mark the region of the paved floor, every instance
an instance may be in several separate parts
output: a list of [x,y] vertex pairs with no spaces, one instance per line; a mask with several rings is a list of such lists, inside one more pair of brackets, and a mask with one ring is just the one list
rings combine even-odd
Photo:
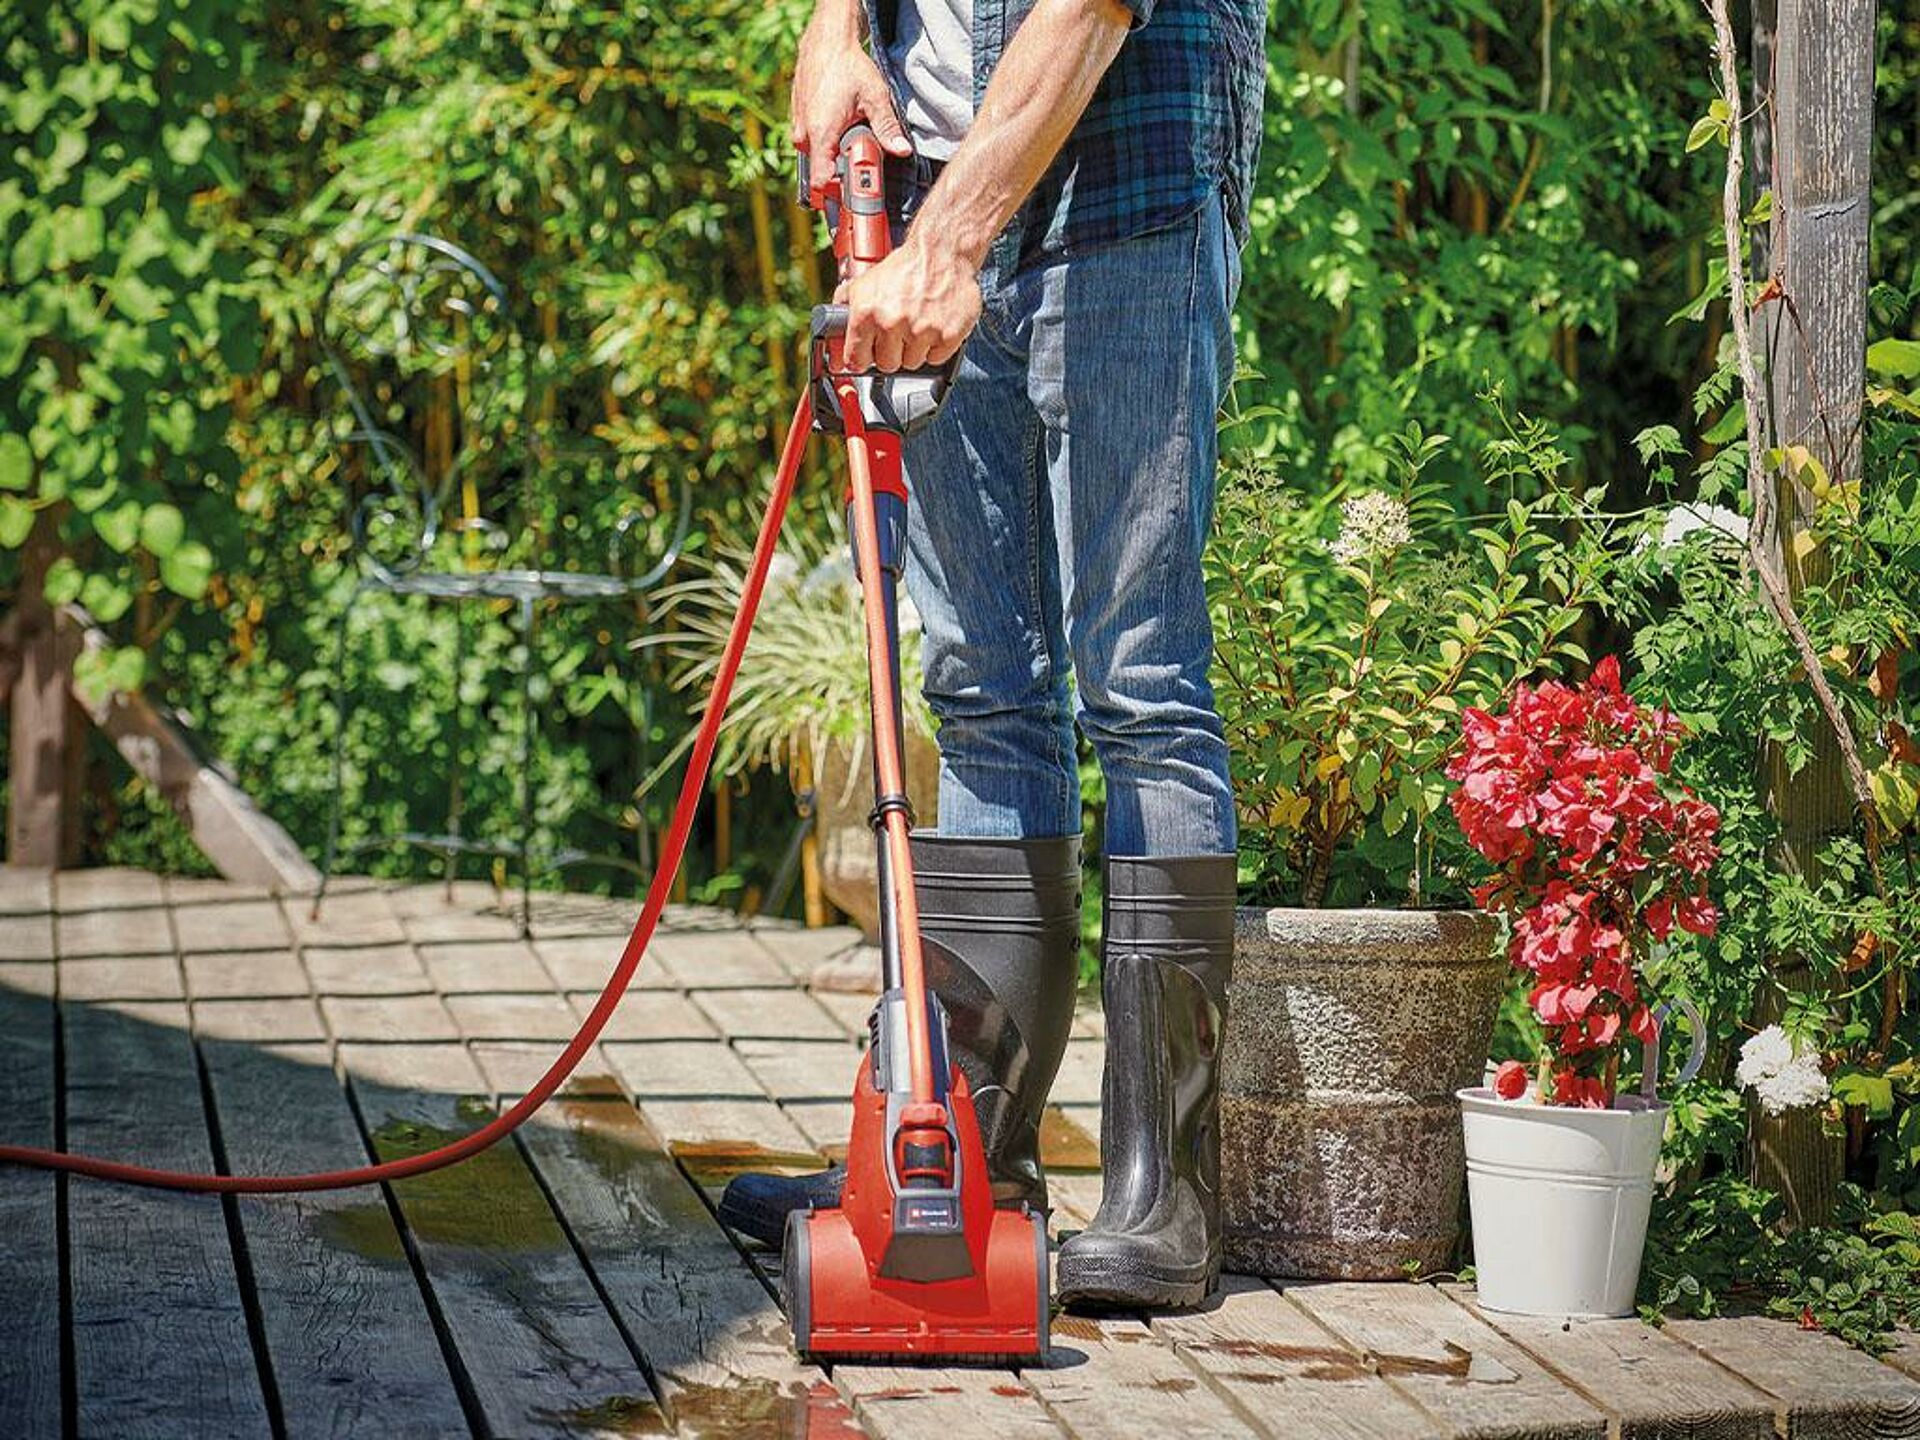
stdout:
[[[857,938],[679,908],[651,950],[637,986],[571,1089],[516,1139],[460,1167],[379,1190],[229,1201],[138,1191],[0,1167],[0,1429],[6,1436],[503,1435],[954,1436],[1920,1436],[1920,1344],[1880,1364],[1825,1337],[1773,1322],[1535,1324],[1479,1314],[1471,1290],[1417,1285],[1272,1285],[1237,1279],[1220,1305],[1180,1318],[1059,1319],[1049,1365],[1024,1371],[803,1366],[792,1359],[764,1257],[717,1226],[710,1206],[726,1176],[744,1164],[814,1165],[843,1140],[867,999],[808,988],[808,976]],[[306,901],[132,871],[34,872],[0,868],[0,1138],[188,1168],[301,1171],[411,1153],[471,1129],[546,1067],[609,969],[634,907],[580,896],[539,896],[533,940],[523,941],[488,887],[347,887],[313,920]],[[1100,1030],[1097,1011],[1079,1021],[1047,1129],[1061,1227],[1077,1228],[1096,1205]]]

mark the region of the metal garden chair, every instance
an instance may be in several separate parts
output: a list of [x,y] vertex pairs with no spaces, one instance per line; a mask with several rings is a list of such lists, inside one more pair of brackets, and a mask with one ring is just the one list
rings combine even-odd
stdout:
[[[567,849],[535,855],[533,784],[536,642],[543,614],[562,607],[632,603],[669,573],[680,553],[690,521],[689,484],[683,476],[670,503],[624,505],[591,569],[584,568],[579,516],[567,515],[564,536],[544,533],[528,501],[537,482],[553,493],[605,496],[621,487],[638,502],[640,486],[612,447],[575,439],[558,440],[541,425],[527,343],[514,323],[507,289],[491,270],[459,246],[426,234],[400,233],[364,242],[343,256],[325,292],[319,335],[340,408],[330,436],[333,460],[350,496],[350,545],[358,576],[335,629],[333,784],[322,882],[313,905],[317,916],[337,866],[349,853],[406,845],[439,855],[450,888],[462,855],[516,860],[521,876],[521,931],[528,929],[533,876],[588,862],[645,873],[630,857]],[[447,812],[443,830],[417,828],[343,842],[341,822],[354,695],[347,676],[356,612],[377,594],[451,602],[456,613],[451,689]],[[514,647],[518,714],[517,833],[470,836],[465,822],[465,730],[459,686],[468,648],[468,612],[476,606],[513,618],[520,642]],[[633,574],[626,556],[646,535],[658,549],[644,570]]]

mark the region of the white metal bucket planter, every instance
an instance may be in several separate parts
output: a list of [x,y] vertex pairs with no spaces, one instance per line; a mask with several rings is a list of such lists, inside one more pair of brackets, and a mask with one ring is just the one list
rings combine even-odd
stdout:
[[[1481,1305],[1492,1311],[1555,1317],[1618,1317],[1633,1313],[1656,1169],[1668,1108],[1654,1093],[1660,1064],[1658,1038],[1647,1049],[1641,1095],[1617,1097],[1611,1110],[1582,1109],[1500,1099],[1489,1087],[1457,1091],[1462,1106],[1476,1277]],[[1693,1047],[1676,1083],[1684,1084],[1697,1073],[1705,1056],[1705,1028],[1696,1009],[1685,1000],[1659,1010],[1659,1027],[1675,1007],[1689,1016]]]

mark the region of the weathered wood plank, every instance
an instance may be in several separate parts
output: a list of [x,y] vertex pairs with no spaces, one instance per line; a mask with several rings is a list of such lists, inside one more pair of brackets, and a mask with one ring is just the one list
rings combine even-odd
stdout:
[[[8,1166],[0,1168],[0,1291],[7,1301],[0,1309],[0,1416],[5,1416],[9,1434],[23,1440],[50,1439],[62,1433],[60,1230],[54,1174]],[[0,1135],[8,1143],[46,1147],[56,1144],[55,1008],[50,998],[0,989],[0,1115]]]
[[1854,1349],[1836,1337],[1804,1330],[1789,1322],[1756,1317],[1668,1322],[1665,1331],[1774,1398],[1776,1430],[1797,1440],[1891,1440],[1895,1437],[1920,1437],[1920,1383]]
[[[467,1422],[426,1304],[381,1189],[350,1190],[238,1200],[257,1303],[287,1433],[293,1439],[364,1435],[436,1437],[467,1432]],[[237,1172],[297,1173],[365,1163],[368,1150],[323,1045],[309,1043],[266,1048],[248,1042],[201,1039],[227,1161]]]
[[1516,1440],[1557,1440],[1561,1437],[1602,1437],[1608,1433],[1606,1416],[1507,1338],[1433,1288],[1409,1284],[1339,1283],[1289,1286],[1284,1297],[1367,1359],[1368,1365],[1423,1409],[1464,1435],[1512,1437]]
[[987,1368],[930,1370],[907,1366],[836,1365],[833,1378],[841,1393],[849,1397],[865,1430],[882,1440],[920,1440],[936,1436],[946,1440],[1002,1440],[1002,1436],[1036,1440],[1065,1434],[1021,1379],[1008,1371]]
[[[660,1399],[676,1426],[697,1434],[718,1433],[777,1440],[836,1423],[831,1387],[821,1396],[824,1373],[793,1358],[784,1317],[660,1143],[608,1076],[581,1083],[522,1133],[528,1151],[607,1297],[650,1367]],[[839,1420],[851,1427],[852,1415],[841,1403]]]
[[[123,1437],[268,1435],[270,1426],[221,1199],[81,1181],[68,1186],[72,1340],[79,1434]],[[199,1078],[182,1004],[162,1002],[107,1007],[64,1004],[67,1142],[75,1151],[193,1171],[208,1171],[213,1164]]]
[[1585,1393],[1609,1413],[1619,1440],[1767,1440],[1774,1435],[1773,1405],[1769,1398],[1691,1349],[1637,1319],[1567,1321],[1484,1312],[1472,1305],[1472,1292],[1464,1287],[1446,1287],[1451,1297]]
[[1137,1318],[1092,1319],[1065,1314],[1054,1319],[1052,1333],[1056,1356],[1047,1368],[1021,1371],[1025,1381],[1068,1433],[1091,1440],[1161,1440],[1168,1436],[1241,1440],[1249,1436],[1290,1434],[1267,1427],[1260,1417],[1226,1398]]
[[[640,1429],[661,1419],[644,1376],[517,1147],[504,1143],[449,1169],[399,1182],[391,1188],[487,1429],[514,1436],[568,1435],[598,1429]],[[458,1045],[344,1045],[342,1054],[370,1143],[382,1160],[418,1153],[471,1131],[492,1114],[485,1081],[465,1049]]]
[[1227,1277],[1218,1307],[1151,1320],[1151,1330],[1200,1372],[1279,1434],[1313,1436],[1317,1440],[1415,1440],[1452,1435],[1452,1430],[1416,1405],[1370,1368],[1361,1353],[1332,1336],[1263,1282],[1243,1277]]

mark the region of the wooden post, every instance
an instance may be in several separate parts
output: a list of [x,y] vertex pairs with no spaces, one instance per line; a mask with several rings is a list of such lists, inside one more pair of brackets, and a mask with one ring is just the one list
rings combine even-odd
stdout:
[[10,798],[7,833],[7,858],[12,864],[50,868],[76,863],[79,853],[81,787],[84,757],[84,723],[70,695],[72,665],[78,652],[77,637],[59,627],[42,593],[47,572],[60,553],[57,508],[42,511],[23,551],[19,600],[12,622],[19,664],[10,692]]
[[[1772,128],[1753,142],[1757,184],[1773,188],[1773,219],[1764,254],[1786,298],[1762,306],[1760,339],[1774,446],[1804,445],[1822,462],[1835,486],[1861,478],[1860,439],[1867,309],[1875,9],[1873,0],[1779,0],[1756,10],[1756,88],[1753,129]],[[1781,828],[1774,862],[1783,870],[1815,879],[1820,845],[1854,827],[1854,801],[1837,743],[1823,718],[1809,717],[1812,760],[1791,775],[1777,746],[1765,757],[1769,805]],[[1755,1183],[1782,1193],[1791,1225],[1817,1224],[1831,1214],[1844,1168],[1843,1141],[1825,1133],[1819,1111],[1799,1109],[1778,1118],[1752,1113],[1750,1174]],[[1818,501],[1796,479],[1782,480],[1778,500],[1780,545],[1793,594],[1827,579],[1822,552],[1796,557],[1793,537],[1808,526]],[[1821,982],[1807,955],[1773,956],[1775,977],[1786,989],[1806,991]],[[1759,1017],[1764,1022],[1778,1018],[1780,995],[1769,992]]]

